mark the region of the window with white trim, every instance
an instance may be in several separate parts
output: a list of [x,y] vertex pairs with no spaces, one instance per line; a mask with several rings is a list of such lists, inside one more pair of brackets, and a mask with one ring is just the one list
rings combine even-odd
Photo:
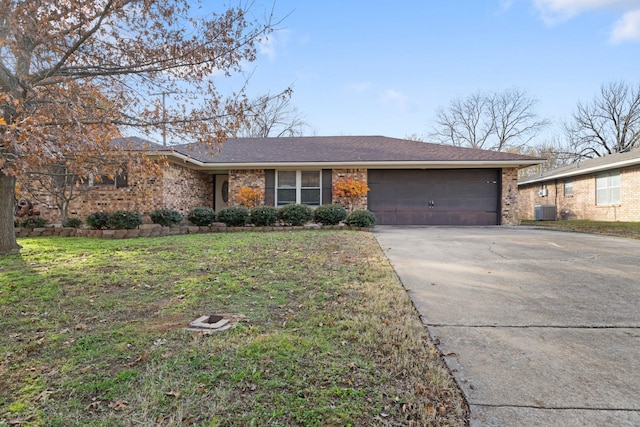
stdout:
[[302,170],[284,170],[282,171],[276,171],[276,206],[282,206],[293,203],[310,205],[311,206],[319,206],[321,202],[321,170],[308,171]]
[[573,180],[565,180],[564,185],[564,195],[567,196],[572,196],[573,194]]
[[610,172],[608,173],[601,174],[596,177],[596,205],[601,206],[612,205],[616,205],[620,204],[620,172]]

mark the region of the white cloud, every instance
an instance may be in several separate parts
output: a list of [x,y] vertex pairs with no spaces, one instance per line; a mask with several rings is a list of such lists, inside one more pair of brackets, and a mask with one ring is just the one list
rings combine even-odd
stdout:
[[258,53],[267,56],[270,62],[273,62],[280,53],[288,47],[290,39],[290,32],[286,29],[281,29],[262,38],[258,43]]
[[549,25],[555,25],[568,20],[582,13],[599,10],[603,10],[621,14],[621,18],[614,24],[610,37],[610,42],[615,43],[631,40],[636,41],[640,41],[640,0],[532,0],[536,8],[540,13],[542,20]]
[[565,21],[587,11],[602,9],[625,11],[634,9],[640,7],[640,0],[533,0],[535,7],[540,11],[542,19],[549,24],[554,24]]
[[267,56],[270,61],[273,62],[276,56],[276,40],[273,35],[269,35],[259,41],[258,46],[258,52],[263,55]]
[[615,44],[627,41],[640,41],[640,9],[625,13],[622,18],[615,23],[610,37],[610,41]]
[[385,91],[382,97],[384,103],[396,105],[405,110],[409,109],[410,103],[409,96],[401,92],[397,91],[393,89],[390,89]]

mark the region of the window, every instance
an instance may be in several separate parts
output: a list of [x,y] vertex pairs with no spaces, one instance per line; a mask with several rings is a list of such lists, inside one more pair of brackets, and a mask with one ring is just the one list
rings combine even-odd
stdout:
[[564,184],[564,195],[567,196],[572,196],[573,194],[573,180],[566,180]]
[[319,206],[321,199],[321,175],[320,171],[301,171],[277,171],[276,178],[276,205],[281,206],[293,203],[304,204],[314,206]]
[[122,188],[128,186],[128,179],[127,175],[125,171],[121,171],[120,173],[114,174],[105,174],[95,175],[90,173],[88,177],[88,186],[93,187],[99,187]]
[[596,178],[596,205],[613,205],[620,204],[620,172],[612,172],[599,175]]

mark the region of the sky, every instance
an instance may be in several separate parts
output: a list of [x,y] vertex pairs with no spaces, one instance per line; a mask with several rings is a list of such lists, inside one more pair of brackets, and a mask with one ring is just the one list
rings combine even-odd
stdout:
[[462,98],[477,92],[501,91],[510,88],[524,89],[530,97],[537,99],[536,112],[554,124],[538,138],[548,138],[559,131],[558,124],[569,119],[578,102],[587,102],[596,96],[602,84],[623,80],[634,85],[640,84],[640,0],[348,0],[254,0],[251,13],[260,18],[273,7],[276,19],[283,18],[279,28],[260,47],[257,60],[245,67],[250,76],[249,92],[254,95],[277,92],[293,84],[292,104],[302,113],[309,127],[304,134],[325,136],[344,135],[380,135],[399,138],[416,135],[430,141],[437,108],[446,106],[455,98]]

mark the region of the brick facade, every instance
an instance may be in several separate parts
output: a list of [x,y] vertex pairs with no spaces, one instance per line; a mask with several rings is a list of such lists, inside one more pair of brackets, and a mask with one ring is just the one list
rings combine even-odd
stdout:
[[[88,215],[100,211],[114,212],[119,210],[132,211],[147,213],[156,209],[167,208],[177,210],[185,216],[191,208],[198,206],[213,206],[212,175],[193,170],[174,163],[169,163],[162,166],[161,173],[157,176],[139,172],[129,173],[128,178],[128,185],[119,189],[114,186],[96,186],[82,192],[81,196],[71,202],[68,211],[69,218],[78,218],[84,221]],[[38,191],[36,195],[28,194],[24,195],[34,203],[34,209],[40,211],[42,217],[53,223],[60,223],[60,213],[54,205],[52,196],[42,191]]]
[[229,202],[229,206],[239,206],[240,202],[238,199],[238,193],[241,187],[258,188],[262,191],[262,200],[264,200],[265,188],[266,181],[265,178],[265,173],[264,169],[254,169],[250,170],[229,170]]
[[[535,219],[535,205],[555,205],[557,209],[557,219],[582,219],[606,221],[640,221],[640,167],[620,170],[620,204],[615,205],[601,206],[596,206],[596,178],[598,174],[592,174],[521,185],[519,189],[519,199],[518,217],[522,219]],[[573,181],[573,190],[571,195],[565,195],[565,181]],[[540,195],[540,190],[544,190],[547,195]]]
[[503,168],[501,171],[501,216],[500,225],[518,225],[518,214],[517,210],[519,201],[518,186],[517,182],[518,178],[518,168]]
[[[332,183],[335,183],[338,179],[350,178],[361,181],[366,183],[368,179],[368,169],[332,169]],[[332,195],[332,203],[340,205],[344,207],[348,210],[351,208],[351,210],[362,209],[367,209],[368,205],[368,198],[366,195],[354,201],[353,206],[350,206],[350,200]]]
[[[160,206],[178,211],[185,217],[192,208],[202,206],[213,207],[213,175],[190,169],[176,164],[170,163],[164,168],[162,178],[162,205]],[[159,208],[155,207],[152,210]]]
[[[198,206],[206,206],[213,207],[213,192],[214,182],[213,175],[189,168],[177,163],[165,163],[158,176],[135,174],[128,175],[128,186],[121,188],[96,186],[71,203],[69,210],[69,217],[85,220],[88,215],[101,210],[112,212],[118,210],[136,211],[145,213],[162,208],[174,209],[186,216],[191,209]],[[530,196],[526,189],[517,190],[517,168],[504,168],[501,174],[502,189],[500,218],[503,225],[516,225],[519,218],[533,218],[533,204],[552,204],[548,201],[556,198],[556,191],[549,186],[549,195],[543,201],[537,198],[538,185],[534,185],[536,197]],[[624,171],[622,179],[624,190],[621,195],[624,206],[612,207],[596,207],[597,210],[608,218],[624,219],[634,215],[637,221],[640,216],[638,203],[624,205],[624,200],[630,199],[635,190],[636,201],[640,192],[640,169]],[[229,206],[236,206],[240,204],[237,195],[242,186],[261,189],[264,197],[266,182],[265,169],[250,169],[248,170],[230,170],[228,175],[229,191]],[[591,177],[582,184],[580,179],[574,179],[574,197],[563,204],[568,208],[580,215],[584,210],[584,203],[579,195],[584,193],[595,194],[595,178]],[[368,169],[333,169],[331,174],[333,183],[342,178],[351,178],[368,182]],[[34,208],[40,211],[42,216],[53,223],[59,223],[61,216],[42,193],[40,197],[45,203],[35,204]],[[367,209],[369,199],[365,196],[356,201],[352,209]],[[349,201],[332,196],[332,202],[350,208]],[[635,187],[627,184],[635,181]],[[560,212],[563,207],[558,203]],[[145,217],[146,223],[150,219]]]

